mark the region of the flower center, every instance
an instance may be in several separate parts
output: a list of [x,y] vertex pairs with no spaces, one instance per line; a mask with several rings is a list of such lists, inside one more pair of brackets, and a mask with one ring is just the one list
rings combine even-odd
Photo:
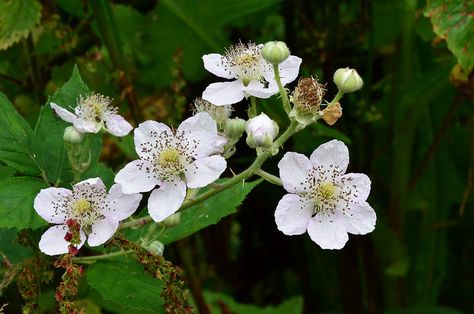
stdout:
[[112,100],[108,97],[98,94],[91,94],[91,95],[84,97],[81,94],[78,106],[79,110],[78,114],[82,119],[95,121],[96,123],[100,123],[106,114],[113,114],[117,112],[117,108],[110,106]]
[[331,210],[335,209],[336,200],[339,195],[339,190],[337,186],[335,186],[333,182],[328,181],[323,183],[316,187],[313,195],[313,199],[315,204],[314,214],[315,214],[322,210]]
[[82,216],[87,213],[92,211],[92,207],[91,203],[87,200],[83,198],[78,200],[72,205],[72,210],[75,216]]
[[175,148],[167,148],[161,152],[157,158],[158,165],[164,170],[167,175],[177,175],[181,174],[184,170],[184,166],[182,162],[183,157],[179,150]]
[[261,55],[261,45],[255,45],[254,43],[244,44],[240,43],[228,49],[225,56],[228,61],[229,70],[234,73],[235,77],[243,81],[244,85],[248,85],[251,80],[262,80],[264,72],[271,70],[271,66]]

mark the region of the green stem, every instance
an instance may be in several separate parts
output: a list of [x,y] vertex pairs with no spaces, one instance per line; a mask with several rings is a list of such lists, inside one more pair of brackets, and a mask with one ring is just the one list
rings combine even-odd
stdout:
[[273,184],[281,186],[283,185],[282,182],[280,178],[265,171],[261,169],[257,169],[255,172],[256,175],[258,175],[267,181]]
[[[255,160],[247,169],[231,178],[219,185],[219,187],[207,191],[197,196],[196,198],[185,201],[180,208],[181,211],[201,203],[211,197],[235,185],[235,184],[243,182],[256,173],[267,159],[272,156],[272,152],[279,149],[296,131],[298,124],[296,121],[292,121],[290,125],[283,134],[276,139],[271,147],[261,154]],[[143,225],[153,220],[148,216],[143,218],[123,223],[120,227],[120,229],[131,227],[138,225]]]
[[253,95],[252,97],[251,95],[250,100],[251,101],[250,106],[248,112],[248,116],[249,118],[253,118],[253,117],[257,116],[257,108],[256,99]]
[[327,104],[327,108],[333,106],[335,104],[343,97],[344,93],[339,90],[338,91],[337,93],[331,102]]
[[108,259],[116,257],[130,254],[134,252],[133,250],[128,250],[124,251],[121,251],[104,254],[100,255],[83,257],[77,257],[72,260],[76,263],[88,263],[95,262],[95,261]]
[[280,76],[279,71],[279,66],[277,65],[273,65],[274,75],[275,73],[275,79],[277,83],[279,90],[280,96],[281,94],[283,106],[286,113],[289,114],[291,110],[290,102],[286,91],[283,87],[282,85]]

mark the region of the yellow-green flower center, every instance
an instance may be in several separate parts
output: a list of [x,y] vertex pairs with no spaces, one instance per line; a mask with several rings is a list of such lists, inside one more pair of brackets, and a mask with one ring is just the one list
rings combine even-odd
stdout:
[[81,216],[91,211],[92,209],[92,204],[87,200],[83,198],[74,202],[72,209],[73,213],[77,216]]
[[332,182],[325,182],[319,186],[318,195],[321,200],[331,200],[336,197],[337,192],[336,188],[333,184]]

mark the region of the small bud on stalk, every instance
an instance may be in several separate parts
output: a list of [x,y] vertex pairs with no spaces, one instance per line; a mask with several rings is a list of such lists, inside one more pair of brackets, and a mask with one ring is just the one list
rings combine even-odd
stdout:
[[247,137],[246,141],[249,146],[253,148],[259,147],[268,148],[273,144],[273,141],[278,134],[279,130],[278,125],[265,114],[261,113],[260,115],[249,120],[246,127]]
[[84,138],[84,134],[78,131],[75,127],[71,126],[67,126],[69,127],[66,127],[64,132],[63,139],[66,143],[74,144],[78,144],[82,142]]
[[337,86],[339,90],[344,93],[350,93],[361,89],[363,85],[363,81],[355,69],[351,69],[347,67],[348,68],[341,68],[336,71],[333,78],[334,82]]
[[288,58],[290,54],[290,52],[285,42],[279,41],[271,41],[266,43],[263,47],[261,51],[262,56],[265,60],[274,65],[280,64]]

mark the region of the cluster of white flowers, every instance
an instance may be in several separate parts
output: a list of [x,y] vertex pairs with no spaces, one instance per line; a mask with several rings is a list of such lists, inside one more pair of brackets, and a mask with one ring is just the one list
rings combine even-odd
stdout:
[[[80,225],[81,247],[87,238],[89,246],[101,245],[113,236],[121,221],[131,216],[139,206],[143,192],[151,192],[148,201],[148,211],[154,221],[161,222],[178,211],[186,198],[187,190],[206,186],[218,179],[227,167],[225,156],[230,156],[243,132],[247,131],[247,144],[261,152],[270,149],[276,150],[274,142],[279,132],[278,125],[263,113],[246,121],[239,118],[230,118],[233,109],[228,105],[236,103],[247,97],[267,98],[279,92],[279,82],[283,87],[297,78],[302,59],[291,55],[285,44],[280,42],[272,42],[264,46],[253,44],[238,44],[228,49],[224,55],[210,54],[203,56],[204,67],[213,74],[233,81],[210,84],[204,91],[201,99],[195,102],[196,111],[193,116],[183,121],[176,130],[156,121],[144,121],[134,131],[134,143],[139,159],[129,163],[117,173],[114,184],[108,194],[100,178],[89,179],[75,184],[71,190],[53,187],[41,190],[34,200],[35,211],[47,221],[57,225],[49,228],[42,236],[39,246],[44,253],[51,255],[67,253],[70,244],[67,239],[68,227],[65,222],[72,220]],[[313,152],[309,159],[302,154],[287,152],[279,163],[281,182],[288,193],[283,197],[276,208],[275,219],[278,229],[289,236],[308,232],[312,240],[325,249],[341,249],[348,239],[348,233],[365,234],[374,230],[376,218],[375,212],[366,201],[370,191],[370,179],[364,174],[345,174],[349,160],[348,149],[342,142],[334,140],[322,145]],[[82,133],[96,133],[103,129],[116,136],[125,136],[134,128],[110,106],[112,100],[97,93],[85,97],[81,96],[73,113],[54,103],[49,104],[62,119],[73,124],[78,144]],[[354,89],[362,82],[352,69],[350,74],[339,73],[336,81],[339,88]],[[297,92],[292,101],[303,95],[317,95],[309,100],[317,99],[314,109],[304,113],[317,115],[323,94],[321,90],[311,93]],[[64,139],[71,137],[69,129]],[[320,88],[320,85],[312,83],[313,88]]]

